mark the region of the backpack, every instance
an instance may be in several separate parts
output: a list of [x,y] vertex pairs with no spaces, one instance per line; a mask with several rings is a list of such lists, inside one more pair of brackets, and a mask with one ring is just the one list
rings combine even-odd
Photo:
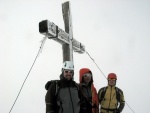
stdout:
[[[120,89],[117,87],[115,87],[116,91],[116,98],[119,103],[120,101],[120,97],[122,93],[121,89]],[[104,98],[106,92],[107,86],[100,89],[102,90],[101,94],[101,98],[100,102],[105,99]]]
[[55,82],[56,86],[56,88],[55,97],[57,95],[60,89],[59,85],[60,87],[60,80],[50,80],[52,81],[48,81],[45,86],[45,89],[48,90],[51,84]]
[[[61,87],[60,86],[60,80],[50,80],[52,81],[48,81],[45,86],[45,89],[48,90],[51,84],[55,82],[56,86],[56,88],[55,97],[57,95]],[[79,85],[76,83],[75,82],[75,86],[76,86],[78,91],[80,91]]]

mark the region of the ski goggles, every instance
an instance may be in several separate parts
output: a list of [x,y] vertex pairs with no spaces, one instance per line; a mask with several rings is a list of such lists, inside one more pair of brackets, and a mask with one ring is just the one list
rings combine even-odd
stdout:
[[73,73],[73,71],[69,70],[64,70],[64,73]]
[[89,73],[82,75],[85,77],[89,77],[93,76]]

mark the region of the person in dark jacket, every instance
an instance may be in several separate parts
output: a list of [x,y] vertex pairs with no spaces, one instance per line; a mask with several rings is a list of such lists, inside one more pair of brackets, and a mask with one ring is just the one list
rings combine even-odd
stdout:
[[99,90],[98,95],[99,102],[101,106],[100,113],[121,113],[125,105],[124,95],[122,90],[117,87],[116,86],[117,77],[115,73],[110,73],[107,78],[108,80],[108,86],[104,87]]
[[79,79],[80,83],[79,85],[83,95],[86,101],[86,112],[84,113],[99,113],[99,107],[98,96],[96,88],[94,87],[93,80],[93,76],[91,70],[87,68],[82,68],[81,70],[80,68],[79,75]]
[[[72,62],[70,61],[65,61],[63,64],[62,70],[62,74],[60,76],[59,85],[59,89],[56,95],[56,91],[58,88],[56,90],[56,82],[53,82],[49,87],[45,97],[46,107],[46,113],[81,113],[79,112],[83,109],[81,108],[85,109],[84,107],[80,108],[81,103],[82,105],[81,93],[80,93],[78,84],[73,80],[74,70],[74,66]],[[83,104],[82,106],[84,106]]]

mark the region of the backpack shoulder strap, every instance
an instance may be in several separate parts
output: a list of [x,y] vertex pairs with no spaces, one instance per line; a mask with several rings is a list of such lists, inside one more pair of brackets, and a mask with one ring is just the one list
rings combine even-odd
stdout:
[[101,95],[101,98],[105,98],[104,97],[106,93],[107,86],[105,87],[103,87]]
[[102,87],[99,92],[99,98],[100,104],[103,99],[104,101],[104,97],[106,92],[107,86],[106,87]]
[[60,80],[54,80],[55,84],[56,84],[55,86],[56,92],[55,90],[55,95],[56,97],[60,89]]
[[116,87],[115,90],[116,88],[116,98],[119,103],[120,101],[120,95],[122,94],[122,90],[120,88]]

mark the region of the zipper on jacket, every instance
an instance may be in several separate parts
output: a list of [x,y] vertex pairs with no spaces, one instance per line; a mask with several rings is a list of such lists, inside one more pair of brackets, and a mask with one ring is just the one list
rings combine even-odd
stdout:
[[111,99],[112,87],[111,85],[111,89],[110,96],[109,107],[107,108],[110,108]]
[[70,88],[68,83],[68,88],[71,101],[72,105],[73,113],[74,113],[74,108],[72,98]]

